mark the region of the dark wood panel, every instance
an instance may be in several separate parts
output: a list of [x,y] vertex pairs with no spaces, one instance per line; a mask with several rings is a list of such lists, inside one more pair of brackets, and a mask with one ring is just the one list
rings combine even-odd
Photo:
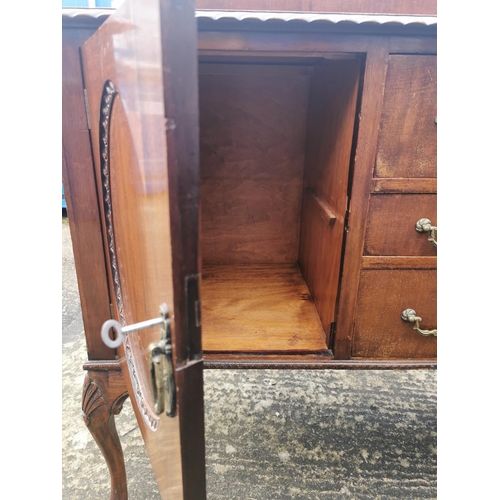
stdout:
[[431,178],[436,176],[437,127],[435,120],[437,113],[437,74],[436,55],[391,55],[389,59],[384,104],[380,127],[379,143],[375,171],[375,177],[418,177]]
[[261,55],[266,54],[277,54],[307,57],[338,53],[345,53],[370,52],[376,44],[387,43],[392,52],[419,53],[436,51],[436,36],[418,37],[387,36],[387,37],[365,35],[308,33],[278,33],[242,32],[232,31],[228,32],[200,31],[198,35],[198,47],[202,54],[206,52],[212,53],[217,52],[237,54]]
[[200,71],[200,138],[201,160],[201,203],[202,223],[201,250],[204,264],[266,263],[294,263],[298,258],[300,210],[303,180],[306,116],[309,79],[309,69],[301,67],[246,65],[203,65]]
[[63,34],[62,61],[62,136],[63,178],[69,223],[78,282],[87,349],[88,359],[113,359],[115,354],[114,350],[105,346],[100,337],[100,329],[104,321],[109,319],[110,311],[109,307],[110,301],[106,271],[100,219],[90,141],[84,102],[83,78],[81,70],[79,47],[95,30],[82,29],[64,29]]
[[212,266],[203,268],[202,295],[203,352],[273,352],[277,353],[296,352],[327,352],[325,337],[317,311],[299,269],[296,265],[250,265],[246,266]]
[[361,273],[352,356],[357,357],[382,359],[387,358],[415,359],[422,358],[435,358],[437,353],[437,342],[435,337],[423,337],[414,330],[411,323],[405,323],[401,318],[402,311],[411,307],[423,319],[419,326],[424,330],[437,328],[436,293],[437,295],[436,271],[426,270],[381,270],[373,271],[364,269]]
[[371,193],[406,193],[410,194],[429,193],[437,193],[437,178],[387,178],[375,178],[372,182],[372,186]]
[[429,233],[418,233],[414,227],[419,219],[426,218],[430,219],[433,225],[437,225],[437,202],[436,195],[430,194],[390,194],[388,195],[375,195],[370,198],[370,203],[364,249],[364,255],[382,256],[387,255],[414,256],[433,256],[437,255],[437,249],[428,239]]
[[364,269],[437,269],[437,257],[412,257],[376,256],[377,257],[370,256],[364,256],[362,259],[362,263],[361,268]]
[[[326,61],[316,67],[312,78],[308,113],[304,184],[307,189],[313,192],[315,196],[305,195],[303,199],[301,218],[299,264],[320,316],[327,340],[329,343],[331,324],[334,320],[339,282],[342,248],[344,233],[344,219],[347,207],[347,189],[357,101],[360,69],[360,62],[356,59]],[[325,224],[325,210],[318,210],[318,200],[324,200],[329,211],[336,216],[335,224]]]
[[356,147],[352,180],[351,197],[347,219],[348,230],[346,237],[340,294],[339,298],[337,328],[334,345],[334,354],[336,359],[349,359],[351,355],[351,341],[354,325],[359,277],[363,248],[367,212],[377,145],[378,125],[382,109],[384,86],[386,75],[388,52],[387,40],[380,39],[372,44],[367,54],[364,76],[358,133],[358,142]]
[[437,9],[436,0],[425,0],[421,1],[409,0],[380,0],[376,2],[369,0],[196,0],[196,9],[251,11],[258,10],[271,11],[314,12],[363,13],[390,14],[429,15],[437,15]]
[[[267,60],[260,59],[253,62],[251,57],[245,58],[235,61],[225,55],[217,61],[203,62],[199,60],[198,73],[200,80],[205,78],[208,75],[220,75],[233,76],[233,79],[229,79],[227,83],[229,88],[233,91],[239,84],[248,83],[251,85],[251,80],[246,77],[253,78],[264,77],[276,78],[282,80],[286,78],[293,78],[303,76],[310,76],[313,71],[312,62],[305,62],[302,60],[295,60],[295,64],[291,65],[289,58],[283,57],[278,60],[274,58]],[[203,89],[200,84],[199,91],[202,93]],[[267,97],[264,93],[261,97],[265,98]],[[255,89],[252,89],[253,92],[259,92]],[[209,82],[206,86],[210,86]]]
[[[163,75],[163,113],[167,145],[168,193],[170,208],[173,284],[175,301],[173,351],[177,361],[176,384],[179,395],[179,426],[181,449],[184,499],[206,499],[204,422],[201,329],[189,312],[197,306],[201,276],[200,233],[200,180],[197,36],[197,28],[194,16],[194,0],[161,0],[160,5],[161,64]],[[156,438],[154,451],[166,461],[162,455],[168,453]],[[188,295],[188,289],[196,289],[194,298]]]

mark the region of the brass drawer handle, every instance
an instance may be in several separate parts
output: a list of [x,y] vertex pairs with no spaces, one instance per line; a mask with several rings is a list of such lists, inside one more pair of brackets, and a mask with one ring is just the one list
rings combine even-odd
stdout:
[[437,337],[437,329],[431,330],[421,330],[419,326],[419,322],[422,321],[422,318],[417,316],[415,311],[412,309],[405,309],[401,314],[401,319],[406,322],[413,323],[413,329],[417,331],[420,334],[424,336],[433,336]]
[[437,242],[435,238],[435,231],[437,231],[437,227],[432,225],[431,221],[427,218],[423,218],[418,221],[417,222],[415,226],[416,231],[420,233],[426,232],[430,232],[430,234],[428,240],[429,241],[437,248]]

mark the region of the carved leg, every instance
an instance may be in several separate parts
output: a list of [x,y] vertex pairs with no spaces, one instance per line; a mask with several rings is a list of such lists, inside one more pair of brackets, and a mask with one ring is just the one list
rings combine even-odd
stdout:
[[105,459],[111,476],[111,491],[110,500],[124,500],[128,498],[125,466],[122,448],[116,429],[114,416],[120,413],[124,402],[128,395],[121,372],[116,370],[112,363],[113,371],[105,371],[90,369],[87,372],[84,383],[82,399],[82,416]]

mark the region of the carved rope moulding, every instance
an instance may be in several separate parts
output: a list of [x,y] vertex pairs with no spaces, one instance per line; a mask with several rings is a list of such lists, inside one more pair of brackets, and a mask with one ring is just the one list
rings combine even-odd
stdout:
[[[99,132],[100,154],[100,167],[103,203],[105,218],[105,227],[108,245],[108,252],[111,269],[114,292],[119,315],[120,323],[126,324],[123,302],[114,231],[110,173],[110,132],[113,104],[118,93],[112,81],[107,80],[104,85],[101,99],[100,112]],[[146,425],[154,432],[158,427],[159,418],[149,404],[143,392],[137,373],[138,372],[130,340],[126,335],[124,343],[127,363],[134,391],[135,397]]]

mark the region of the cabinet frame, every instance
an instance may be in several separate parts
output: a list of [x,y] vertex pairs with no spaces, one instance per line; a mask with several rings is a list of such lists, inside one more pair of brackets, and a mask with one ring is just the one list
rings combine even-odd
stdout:
[[[200,25],[198,33],[198,57],[208,57],[222,55],[236,58],[283,57],[289,58],[332,57],[356,54],[364,59],[360,88],[359,113],[356,122],[348,192],[349,206],[346,216],[346,232],[342,257],[340,286],[337,311],[332,349],[333,359],[323,360],[282,356],[241,356],[234,354],[205,356],[205,368],[253,368],[368,369],[373,368],[388,369],[435,368],[436,360],[351,360],[351,346],[355,323],[358,289],[361,270],[370,264],[363,257],[363,250],[370,196],[378,190],[390,189],[394,192],[435,192],[435,180],[421,178],[416,186],[373,178],[378,138],[378,126],[381,117],[389,55],[394,54],[436,55],[436,37],[432,34],[401,35],[401,29],[376,34],[366,33],[363,27],[352,28],[354,32],[317,32],[309,28],[295,32],[252,28],[248,30],[215,29],[216,23],[212,22],[209,30]],[[80,67],[75,64],[80,46],[106,18],[104,14],[94,18],[84,15],[66,19],[63,23],[63,120],[63,179],[68,200],[68,213],[76,265],[79,270],[79,286],[90,367],[93,360],[113,359],[115,354],[101,343],[99,327],[109,316],[110,293],[105,273],[102,241],[98,242],[98,235],[102,234],[96,205],[92,208],[97,185],[93,175],[90,138],[87,130],[83,130],[85,107],[83,81]],[[89,230],[96,241],[89,252]],[[434,263],[418,262],[417,267],[433,267]],[[79,120],[68,120],[69,113]],[[75,136],[79,136],[79,145],[75,145]]]

